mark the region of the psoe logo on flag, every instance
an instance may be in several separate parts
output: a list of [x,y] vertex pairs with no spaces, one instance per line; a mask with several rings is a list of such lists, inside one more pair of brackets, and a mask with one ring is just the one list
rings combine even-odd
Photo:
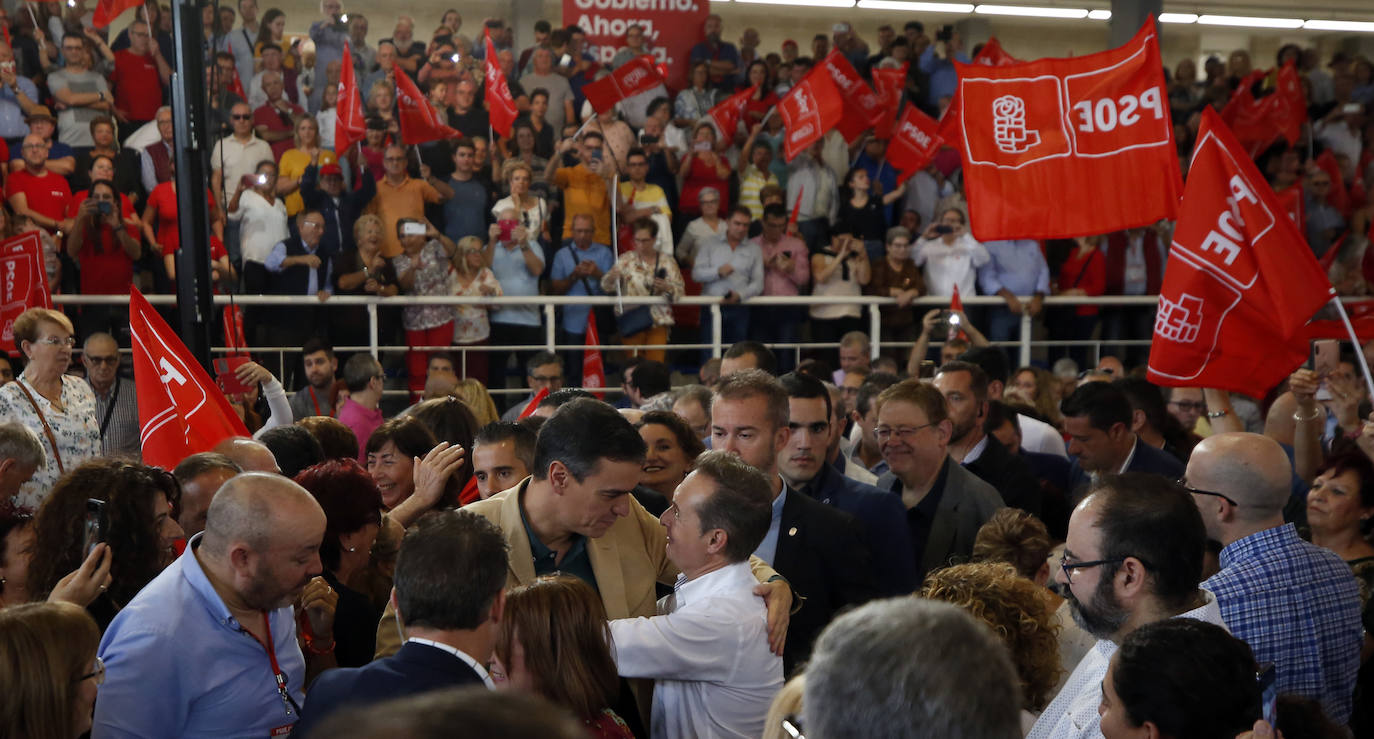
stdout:
[[1180,295],[1177,302],[1169,300],[1167,296],[1161,296],[1158,308],[1154,330],[1157,335],[1179,343],[1194,343],[1200,334],[1203,312],[1203,299],[1185,292]]
[[[969,165],[989,165],[1001,169],[1019,169],[1033,163],[1072,155],[1070,135],[1061,112],[1065,109],[1063,89],[1057,76],[1045,75],[1040,77],[1003,79],[961,78],[959,92],[968,115],[961,116],[965,152]],[[973,116],[973,111],[987,112]]]
[[1157,360],[1152,351],[1150,369],[1162,376],[1177,380],[1189,380],[1202,374],[1218,346],[1227,317],[1241,302],[1243,293],[1232,284],[1188,254],[1171,252],[1169,269],[1174,273],[1161,290],[1155,324],[1156,337],[1188,346],[1188,351],[1170,355],[1167,360]]
[[1035,130],[1027,130],[1025,123],[1025,101],[1013,95],[1005,95],[994,100],[992,108],[994,131],[994,141],[1000,151],[1008,153],[1020,154],[1035,146],[1040,140],[1039,132]]
[[929,135],[918,127],[909,122],[904,120],[899,127],[899,135],[916,143],[923,149],[927,148],[931,145],[932,141]]
[[789,136],[789,141],[795,142],[806,138],[812,135],[814,131],[813,125],[809,122],[795,129]]
[[622,83],[625,88],[633,88],[642,81],[648,75],[648,71],[642,67],[637,67],[624,76]]

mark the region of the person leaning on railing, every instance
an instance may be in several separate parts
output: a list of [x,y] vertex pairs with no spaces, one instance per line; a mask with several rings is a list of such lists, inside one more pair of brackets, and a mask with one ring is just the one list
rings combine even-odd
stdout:
[[[601,287],[608,294],[618,290],[621,295],[632,297],[651,296],[666,296],[671,301],[684,295],[684,282],[675,259],[656,250],[659,223],[650,217],[641,217],[633,223],[634,249],[621,255],[612,268],[601,277]],[[625,306],[620,316],[622,342],[627,345],[659,345],[667,343],[669,327],[674,323],[671,306],[664,304],[649,306]],[[664,349],[646,349],[642,355],[652,361],[663,361],[666,353]]]

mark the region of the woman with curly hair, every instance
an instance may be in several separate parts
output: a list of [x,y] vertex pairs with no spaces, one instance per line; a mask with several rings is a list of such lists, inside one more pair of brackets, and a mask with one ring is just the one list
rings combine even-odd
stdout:
[[89,732],[98,685],[104,680],[104,666],[96,655],[101,633],[90,615],[78,606],[63,601],[22,605],[0,611],[0,684],[6,687],[0,694],[0,736],[16,739],[73,739]]
[[1059,396],[1056,389],[1058,382],[1054,375],[1047,370],[1032,366],[1023,366],[1016,371],[1009,386],[1006,390],[1007,394],[1030,406],[1047,422],[1057,427],[1063,422],[1059,409]]
[[634,739],[632,732],[610,706],[619,694],[620,683],[610,644],[611,636],[605,608],[599,595],[584,581],[568,576],[541,577],[531,584],[508,591],[494,650],[495,660],[491,677],[504,687],[538,694],[581,718],[590,736],[602,739]]
[[1009,648],[1020,681],[1023,700],[1023,722],[1027,730],[1033,722],[1032,714],[1038,714],[1051,699],[1060,671],[1057,637],[1058,629],[1054,619],[1054,605],[1048,592],[1018,574],[1012,566],[1000,562],[956,565],[929,573],[918,596],[960,606],[993,629]]
[[29,591],[36,597],[46,597],[64,576],[83,565],[88,513],[103,520],[103,534],[112,558],[110,586],[87,607],[103,631],[117,613],[149,582],[177,557],[176,543],[185,533],[172,517],[173,508],[180,500],[180,486],[171,474],[154,467],[110,459],[97,459],[84,464],[61,477],[37,514],[35,524],[36,538],[28,579]]

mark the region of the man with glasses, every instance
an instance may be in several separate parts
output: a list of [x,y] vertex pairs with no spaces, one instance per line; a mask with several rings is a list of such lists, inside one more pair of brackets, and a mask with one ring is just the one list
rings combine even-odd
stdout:
[[140,430],[137,405],[137,392],[133,381],[118,375],[120,360],[119,347],[114,337],[107,333],[92,333],[84,342],[81,360],[86,369],[86,379],[96,398],[96,418],[100,426],[101,452],[107,456],[125,456],[138,460],[141,455]]
[[24,138],[22,146],[23,168],[10,174],[6,186],[6,195],[16,217],[26,217],[51,234],[59,230],[69,233],[73,220],[65,217],[71,200],[70,188],[65,178],[51,171],[46,166],[50,145],[39,135],[31,133]]
[[420,180],[409,177],[407,150],[402,146],[394,144],[386,148],[383,157],[384,177],[377,185],[377,193],[367,210],[383,220],[382,241],[382,255],[388,259],[402,254],[402,249],[396,225],[401,219],[425,220],[425,204],[439,204],[454,196],[454,191],[446,184],[433,176],[428,165],[419,164]]
[[516,421],[524,409],[539,391],[547,389],[550,394],[563,388],[564,384],[563,363],[555,353],[542,351],[529,358],[526,362],[526,382],[531,394],[508,408],[501,418],[502,421]]
[[58,139],[73,148],[91,148],[94,144],[90,128],[91,121],[100,115],[113,116],[114,108],[109,86],[104,76],[91,70],[87,42],[82,34],[69,34],[62,40],[62,55],[66,66],[47,75],[47,84],[55,101],[62,104],[58,119]]
[[[605,243],[595,243],[596,226],[593,217],[582,212],[571,217],[571,240],[555,254],[551,272],[552,294],[572,296],[601,296],[605,294],[601,286],[601,277],[615,265],[616,256]],[[588,320],[597,320],[592,307],[569,305],[562,308],[561,334],[558,343],[570,345],[584,345]],[[565,352],[566,366],[582,367],[583,349],[570,349]],[[609,338],[611,332],[602,330],[600,334]]]
[[1065,431],[1070,437],[1067,450],[1074,458],[1070,473],[1070,488],[1075,502],[1085,489],[1103,475],[1131,472],[1153,473],[1172,480],[1182,476],[1183,464],[1170,454],[1146,444],[1132,431],[1133,412],[1126,394],[1109,382],[1089,382],[1076,389],[1062,404]]
[[[692,278],[701,285],[702,295],[723,298],[721,312],[721,343],[728,345],[747,339],[750,335],[750,308],[738,304],[741,300],[761,295],[764,284],[764,266],[762,253],[757,242],[746,239],[751,219],[749,209],[737,206],[727,217],[725,236],[702,244],[698,251],[692,271]],[[709,345],[714,339],[711,315],[703,310],[701,324],[701,342]],[[703,360],[709,355],[709,350],[703,350]]]
[[1083,658],[1028,734],[1029,739],[1087,739],[1100,736],[1098,708],[1102,701],[1102,685],[1112,656],[1124,638],[1140,626],[1170,618],[1190,618],[1225,626],[1215,595],[1197,586],[1201,578],[1206,532],[1198,508],[1185,490],[1176,483],[1155,475],[1131,473],[1102,477],[1072,513],[1062,557],[1054,577],[1062,588],[1075,621],[1099,641]]
[[876,398],[877,422],[872,433],[890,470],[879,478],[877,487],[900,497],[906,511],[918,583],[931,570],[948,565],[952,557],[970,558],[977,531],[1004,504],[997,490],[951,459],[947,451],[954,430],[945,398],[933,385],[912,378],[888,387]]
[[1221,542],[1220,571],[1202,584],[1214,594],[1231,633],[1249,643],[1257,661],[1275,663],[1278,692],[1319,699],[1329,719],[1343,726],[1349,721],[1362,641],[1359,587],[1349,568],[1336,553],[1301,540],[1293,524],[1284,522],[1283,510],[1290,497],[1291,466],[1281,446],[1270,437],[1251,433],[1233,432],[1210,436],[1196,446],[1188,462],[1185,486],[1201,514],[1209,539]]
[[1165,389],[1167,396],[1167,401],[1166,405],[1169,413],[1175,417],[1186,431],[1194,434],[1199,418],[1206,412],[1207,408],[1202,388],[1171,387]]
[[[28,131],[24,120],[39,104],[40,98],[35,84],[27,77],[20,75],[14,52],[8,43],[0,42],[0,138],[3,138],[11,150],[17,149]],[[0,12],[0,22],[8,23],[2,10]]]
[[130,44],[128,48],[114,52],[114,72],[112,76],[116,112],[126,120],[122,122],[120,128],[126,135],[153,120],[162,102],[162,88],[169,82],[172,71],[156,42],[152,38],[145,20],[139,19],[130,24],[129,34]]
[[[230,121],[233,132],[216,143],[211,154],[211,186],[215,201],[227,210],[228,200],[224,184],[229,183],[237,188],[248,177],[256,174],[258,162],[275,161],[270,144],[255,135],[252,109],[247,102],[237,101],[230,108]],[[224,241],[232,263],[237,266],[243,262],[240,252],[240,221],[231,219],[226,223]],[[229,72],[233,73],[231,60]]]
[[[324,248],[322,242],[325,231],[325,217],[319,210],[307,209],[296,216],[296,234],[276,244],[265,260],[269,289],[272,294],[315,297],[323,304],[333,293],[333,268],[337,253]],[[268,327],[268,339],[272,346],[300,346],[312,337],[328,331],[328,317],[322,306],[276,308],[276,318]],[[282,383],[290,388],[298,383],[295,363],[283,368]]]
[[621,223],[632,224],[640,218],[652,218],[660,226],[655,249],[667,256],[673,255],[673,245],[671,225],[672,212],[667,195],[661,186],[646,181],[649,170],[649,160],[646,151],[639,147],[632,147],[625,156],[626,177],[619,184],[620,203],[617,213]]

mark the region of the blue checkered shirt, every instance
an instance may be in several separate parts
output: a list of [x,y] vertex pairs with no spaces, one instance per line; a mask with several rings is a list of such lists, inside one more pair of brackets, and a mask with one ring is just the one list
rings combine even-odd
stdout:
[[1291,523],[1249,535],[1226,546],[1220,553],[1221,570],[1201,585],[1216,594],[1223,617],[1233,634],[1249,643],[1258,662],[1272,662],[1276,665],[1278,693],[1292,693],[1320,700],[1328,717],[1342,726],[1349,722],[1363,636],[1358,585],[1349,567],[1335,553],[1302,540]]

